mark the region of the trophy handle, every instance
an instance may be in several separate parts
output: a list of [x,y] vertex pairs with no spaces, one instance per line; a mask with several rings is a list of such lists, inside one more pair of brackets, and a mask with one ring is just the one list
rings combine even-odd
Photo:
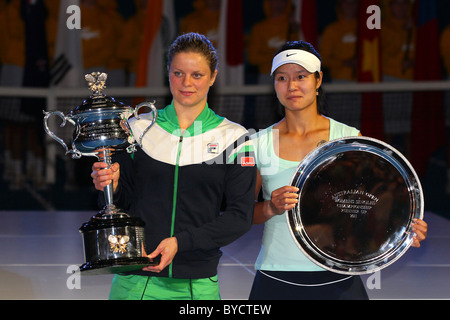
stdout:
[[134,111],[134,115],[137,120],[140,120],[140,118],[138,114],[139,109],[142,107],[147,107],[151,108],[152,116],[153,116],[151,122],[148,126],[143,132],[140,137],[138,141],[138,145],[142,148],[142,140],[144,136],[155,122],[157,118],[157,110],[154,104],[156,102],[143,102],[136,106]]
[[60,127],[64,127],[65,126],[67,121],[71,123],[71,124],[75,126],[77,124],[73,120],[65,116],[62,112],[58,111],[53,111],[49,112],[43,111],[44,115],[44,129],[47,134],[52,138],[63,146],[66,152],[66,154],[71,153],[73,158],[81,158],[81,154],[77,151],[69,150],[65,142],[50,130],[48,126],[48,120],[51,116],[55,115],[60,117],[61,118],[63,122],[61,123]]

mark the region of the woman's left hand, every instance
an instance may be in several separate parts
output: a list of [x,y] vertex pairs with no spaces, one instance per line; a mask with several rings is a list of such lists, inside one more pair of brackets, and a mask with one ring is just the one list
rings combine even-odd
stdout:
[[418,248],[422,245],[419,243],[426,239],[427,234],[428,226],[426,222],[420,219],[414,219],[414,223],[412,229],[412,230],[415,234],[413,241],[412,246]]

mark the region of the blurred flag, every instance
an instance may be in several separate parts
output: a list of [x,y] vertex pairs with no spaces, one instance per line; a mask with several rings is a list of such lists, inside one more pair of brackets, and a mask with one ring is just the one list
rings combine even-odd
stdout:
[[312,44],[316,49],[318,46],[318,32],[317,11],[317,7],[316,0],[296,0],[295,4],[298,11],[295,16],[299,17],[299,38],[303,40]]
[[[219,73],[216,82],[216,86],[239,86],[244,85],[245,81],[244,70],[244,42],[243,13],[242,0],[222,0],[221,5],[221,12],[219,26],[219,36],[217,48],[219,59]],[[224,96],[220,95],[211,100],[213,101],[212,106],[218,114],[238,123],[242,123],[244,115],[244,108],[245,98],[239,95],[231,96],[228,95]]]
[[[428,161],[432,153],[434,152],[445,143],[445,129],[443,103],[443,92],[435,92],[425,91],[423,92],[415,92],[413,105],[412,118],[411,138],[412,142],[411,155],[411,162],[418,174],[422,176],[425,174]],[[435,0],[416,0],[415,7],[416,23],[417,27],[415,80],[418,81],[434,81],[442,79],[442,69],[440,57],[439,40],[439,30],[437,16],[437,8]]]
[[47,44],[46,27],[45,23],[46,15],[46,9],[42,0],[28,1],[30,0],[22,0],[21,7],[22,17],[24,21],[25,29],[25,63],[23,85],[26,87],[48,87],[49,83],[49,64]]
[[[363,83],[369,83],[380,82],[382,74],[381,61],[381,34],[379,29],[369,29],[367,25],[367,20],[369,17],[366,11],[369,6],[373,5],[380,6],[379,0],[361,0],[360,4],[357,40],[358,68],[357,81]],[[362,94],[361,111],[361,131],[363,135],[368,136],[382,140],[384,137],[384,124],[382,102],[382,93],[378,92],[367,92]]]
[[140,50],[136,82],[136,87],[164,86],[167,72],[166,68],[164,55],[169,45],[173,41],[176,32],[175,30],[176,26],[174,13],[173,0],[153,0],[148,2],[146,14],[146,19],[143,39]]
[[[51,64],[50,75],[50,85],[59,88],[87,88],[84,78],[84,70],[82,50],[81,29],[68,27],[68,21],[75,21],[74,19],[81,19],[80,0],[61,0],[59,4],[59,8],[54,58]],[[48,142],[46,145],[47,152],[46,179],[48,183],[56,183],[56,171],[55,167],[56,159],[56,155],[63,150],[54,143],[50,143],[50,139],[47,135]],[[56,105],[47,105],[47,110],[56,109],[66,114],[81,102],[79,98],[63,99],[64,102]],[[63,157],[66,167],[65,171],[68,175],[65,181],[74,181],[75,168],[76,164],[67,157]],[[70,141],[73,132],[66,127],[56,126],[55,120],[55,134],[66,141]],[[58,99],[57,101],[63,101]]]
[[219,66],[220,70],[218,80],[219,85],[244,85],[244,43],[243,20],[242,0],[222,0],[221,9],[221,14],[219,26],[219,34],[218,49],[220,64]]
[[84,71],[82,54],[81,35],[81,29],[69,29],[67,25],[67,21],[71,14],[78,14],[72,11],[66,12],[70,5],[74,5],[80,7],[80,0],[61,0],[60,2],[57,35],[55,49],[54,60],[51,67],[51,85],[66,88],[83,87],[85,83],[84,80]]
[[[24,23],[25,31],[25,64],[23,72],[23,87],[32,87],[45,88],[49,87],[50,76],[46,29],[45,21],[47,17],[47,11],[43,0],[21,0],[21,15]],[[27,141],[34,146],[27,146],[26,159],[26,173],[38,187],[43,185],[44,165],[45,154],[44,133],[42,126],[42,110],[47,102],[45,98],[23,97],[21,101],[20,111],[28,118],[26,125],[29,131]]]

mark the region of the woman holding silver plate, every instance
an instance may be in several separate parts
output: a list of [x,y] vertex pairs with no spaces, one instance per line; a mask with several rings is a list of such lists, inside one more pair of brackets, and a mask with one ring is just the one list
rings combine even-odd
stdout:
[[[352,136],[361,136],[360,131],[325,116],[323,104],[321,57],[310,44],[302,41],[293,41],[285,44],[274,57],[271,71],[278,100],[284,108],[285,116],[281,121],[254,135],[255,154],[258,171],[256,193],[257,198],[262,187],[263,200],[255,204],[253,224],[265,224],[261,249],[255,265],[257,271],[249,299],[358,299],[369,299],[359,276],[338,274],[327,270],[314,263],[299,249],[291,235],[286,217],[287,212],[297,206],[299,189],[289,185],[292,178],[301,161],[313,150],[321,144],[335,139]],[[427,225],[424,221],[415,219],[413,230],[416,235],[412,245],[418,247],[426,237]]]

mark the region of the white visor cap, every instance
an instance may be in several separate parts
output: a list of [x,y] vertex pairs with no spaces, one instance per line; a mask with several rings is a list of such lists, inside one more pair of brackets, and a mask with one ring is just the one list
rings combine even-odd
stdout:
[[306,69],[308,72],[313,73],[317,71],[321,72],[321,62],[318,57],[311,53],[304,50],[296,49],[292,49],[283,51],[278,54],[274,57],[272,65],[271,76],[277,68],[285,64],[289,64],[291,63],[299,65]]

